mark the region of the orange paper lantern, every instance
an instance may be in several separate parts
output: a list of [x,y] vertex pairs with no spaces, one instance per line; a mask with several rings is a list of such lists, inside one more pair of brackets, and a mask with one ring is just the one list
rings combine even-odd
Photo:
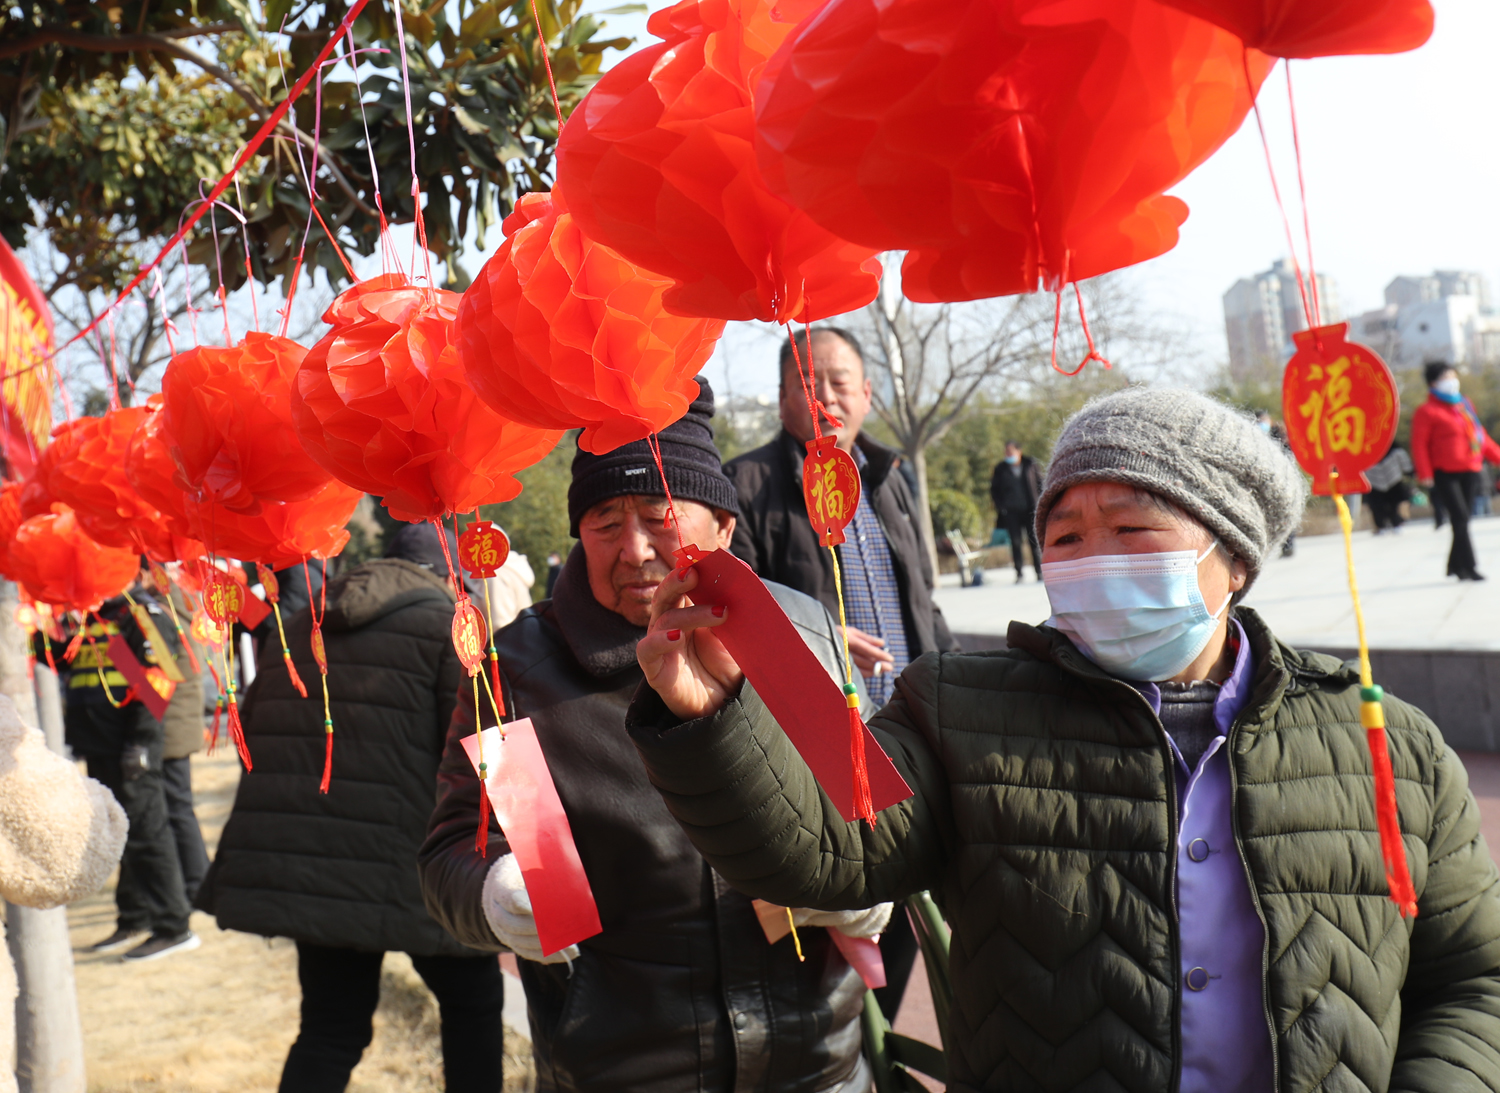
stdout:
[[456,293],[412,286],[401,275],[389,274],[359,283],[339,296],[323,317],[333,328],[306,356],[293,389],[291,407],[300,438],[309,455],[342,482],[379,497],[397,520],[420,521],[515,497],[522,487],[513,474],[543,458],[557,443],[562,431],[536,428],[501,417],[480,400],[465,380],[454,338],[454,323],[460,298]]
[[545,429],[583,428],[579,447],[600,454],[653,433],[680,419],[699,392],[694,380],[725,327],[722,320],[678,317],[663,310],[662,298],[673,282],[644,271],[584,235],[557,195],[525,194],[504,224],[506,239],[463,296],[458,311],[456,337],[465,373],[474,390],[492,409],[519,422]]
[[292,381],[307,351],[288,339],[252,331],[235,347],[200,346],[173,357],[163,377],[164,414],[161,430],[179,471],[178,485],[235,511],[254,512],[262,501],[286,502],[307,499],[328,482],[328,472],[304,454],[292,423],[289,401]]
[[756,93],[758,158],[769,185],[830,231],[868,247],[908,250],[902,273],[903,292],[914,301],[954,301],[1050,289],[1154,257],[1174,247],[1188,208],[1162,192],[1183,178],[1237,129],[1272,62],[1221,28],[1150,0],[1082,0],[1062,6],[1043,0],[835,0],[802,26],[767,67]]
[[17,580],[9,558],[9,552],[17,530],[23,519],[20,506],[21,482],[6,482],[0,489],[0,574],[13,581]]
[[71,424],[69,443],[57,447],[67,458],[47,459],[49,493],[70,507],[84,532],[102,545],[144,553],[159,561],[190,559],[202,553],[200,545],[173,536],[169,523],[132,485],[127,474],[127,456],[133,436],[152,412],[146,407],[128,407],[110,411],[100,418],[81,418]]
[[875,298],[881,269],[873,248],[849,242],[824,228],[767,188],[755,155],[753,90],[762,68],[809,4],[774,4],[769,0],[684,0],[651,16],[647,28],[663,41],[634,53],[604,75],[570,118],[558,142],[558,187],[585,234],[633,262],[677,282],[663,295],[664,306],[677,314],[735,320],[810,321],[857,309]]
[[364,494],[332,479],[309,499],[283,503],[265,502],[255,514],[238,513],[220,505],[188,497],[185,502],[188,524],[209,550],[219,555],[247,562],[257,562],[273,569],[286,568],[311,557],[330,558],[340,553],[350,538],[346,525]]
[[203,544],[192,536],[185,508],[186,496],[175,480],[178,472],[162,433],[161,395],[157,394],[148,399],[139,423],[131,437],[123,461],[127,481],[144,502],[154,508],[172,540],[171,554],[166,557],[155,556],[158,561],[192,561],[204,554]]
[[40,453],[32,473],[24,482],[20,496],[20,508],[23,518],[49,513],[53,502],[60,499],[52,493],[51,482],[54,469],[60,464],[71,461],[76,457],[84,435],[94,419],[80,418],[60,423],[52,430],[50,442]]
[[1434,12],[1428,0],[1163,0],[1172,6],[1210,21],[1234,33],[1250,47],[1278,57],[1301,58],[1356,54],[1391,54],[1415,49],[1427,41],[1434,28]]
[[83,533],[72,511],[59,503],[53,512],[30,517],[20,524],[10,550],[10,561],[16,575],[32,597],[60,609],[84,612],[97,609],[104,601],[127,590],[139,574],[139,558],[135,552],[100,545]]

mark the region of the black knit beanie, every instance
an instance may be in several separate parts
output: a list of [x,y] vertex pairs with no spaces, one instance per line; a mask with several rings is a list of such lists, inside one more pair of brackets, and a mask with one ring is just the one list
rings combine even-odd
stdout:
[[[662,462],[673,500],[692,500],[739,516],[736,490],[723,472],[721,455],[713,440],[714,394],[707,380],[701,374],[697,379],[700,392],[683,417],[658,434]],[[578,537],[580,518],[598,502],[625,495],[665,495],[665,491],[647,440],[628,443],[601,456],[579,449],[574,457],[568,503],[571,535]]]

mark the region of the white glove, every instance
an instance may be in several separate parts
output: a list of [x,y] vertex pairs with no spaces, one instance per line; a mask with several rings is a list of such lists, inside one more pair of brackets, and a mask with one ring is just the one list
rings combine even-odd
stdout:
[[824,911],[802,908],[793,909],[793,920],[798,927],[809,926],[836,929],[847,936],[857,938],[876,938],[886,929],[893,911],[893,903],[882,903],[867,909],[843,911]]
[[546,964],[572,961],[580,955],[576,944],[548,956],[543,956],[530,898],[525,886],[521,870],[514,854],[505,854],[494,863],[487,874],[482,891],[482,907],[487,922],[497,939],[519,958]]

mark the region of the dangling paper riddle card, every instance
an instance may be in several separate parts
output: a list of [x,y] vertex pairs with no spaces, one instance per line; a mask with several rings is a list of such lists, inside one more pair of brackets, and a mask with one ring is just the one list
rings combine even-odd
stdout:
[[[712,630],[731,654],[846,822],[856,819],[853,776],[846,728],[848,716],[844,693],[805,642],[766,586],[746,564],[726,550],[716,550],[699,556],[694,564],[700,579],[691,596],[694,603],[728,607],[724,622]],[[911,790],[866,726],[864,732],[871,801],[876,813],[913,795]]]
[[597,934],[602,930],[597,907],[566,816],[530,719],[507,723],[504,737],[493,725],[464,739],[462,744],[478,774],[482,743],[489,800],[519,866],[531,901],[543,955],[550,955]]

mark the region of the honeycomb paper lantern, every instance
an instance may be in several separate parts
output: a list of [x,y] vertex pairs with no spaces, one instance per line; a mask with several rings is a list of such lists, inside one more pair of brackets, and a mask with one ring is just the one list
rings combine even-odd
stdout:
[[33,598],[60,609],[87,612],[129,588],[139,574],[139,557],[134,551],[102,546],[84,534],[71,510],[59,503],[55,511],[30,517],[20,524],[10,548],[10,563],[17,577]]

